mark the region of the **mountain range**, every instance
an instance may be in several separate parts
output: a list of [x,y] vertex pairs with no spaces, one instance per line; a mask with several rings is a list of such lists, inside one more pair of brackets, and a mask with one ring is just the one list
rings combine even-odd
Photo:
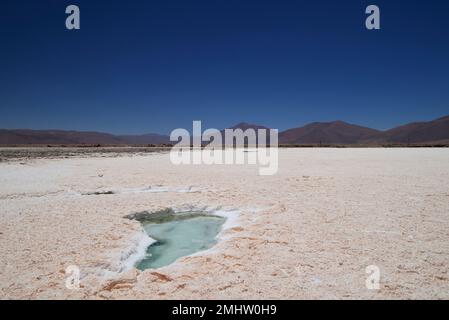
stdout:
[[55,130],[32,130],[26,129],[10,130],[0,129],[0,145],[85,145],[94,145],[98,144],[103,145],[132,145],[137,144],[141,145],[146,144],[166,144],[170,143],[168,136],[164,135],[150,133],[141,135],[113,135],[108,133],[96,132],[73,131]]
[[[286,130],[279,133],[279,143],[287,145],[314,145],[318,144],[335,145],[376,144],[406,144],[449,143],[449,115],[432,121],[411,123],[383,131],[369,128],[341,121],[325,122],[315,122],[299,127]],[[151,133],[140,135],[114,135],[109,133],[55,130],[36,130],[22,129],[14,130],[0,129],[0,145],[119,145],[125,145],[170,144],[169,136]],[[234,129],[239,128],[243,130],[251,128],[256,130],[269,128],[243,122],[229,128]]]

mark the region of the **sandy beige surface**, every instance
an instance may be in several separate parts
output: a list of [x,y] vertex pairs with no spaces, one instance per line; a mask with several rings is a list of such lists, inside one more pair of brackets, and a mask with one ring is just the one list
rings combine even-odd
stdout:
[[[273,176],[259,176],[256,166],[175,166],[170,163],[168,154],[110,158],[41,159],[32,161],[0,163],[0,298],[40,299],[73,298],[109,299],[120,298],[156,299],[183,298],[191,299],[270,298],[300,299],[309,298],[386,298],[391,299],[414,298],[449,298],[449,149],[280,149],[279,172]],[[135,212],[168,208],[216,208],[240,210],[238,220],[221,234],[219,243],[211,250],[181,259],[167,267],[142,272],[125,267],[143,237],[140,223],[122,217]],[[65,287],[65,268],[76,264],[81,270],[81,289],[71,291]],[[365,267],[376,264],[381,270],[380,290],[367,290]],[[110,190],[117,193],[110,195],[87,195],[92,192]],[[154,192],[142,192],[151,186]]]

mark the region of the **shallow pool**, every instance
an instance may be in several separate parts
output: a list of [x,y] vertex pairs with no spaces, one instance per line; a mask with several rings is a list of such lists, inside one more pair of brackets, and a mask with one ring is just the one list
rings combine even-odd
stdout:
[[148,215],[145,219],[140,220],[145,230],[150,237],[157,241],[148,247],[145,258],[139,262],[136,267],[141,270],[152,268],[159,268],[170,264],[179,258],[188,255],[211,248],[217,241],[216,237],[220,231],[226,218],[206,214],[199,212],[182,212],[178,213],[170,212],[163,214]]

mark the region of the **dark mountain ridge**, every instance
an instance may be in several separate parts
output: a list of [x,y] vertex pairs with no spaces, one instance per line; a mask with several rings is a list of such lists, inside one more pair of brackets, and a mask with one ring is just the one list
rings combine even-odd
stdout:
[[[340,144],[344,145],[363,144],[409,144],[449,142],[449,115],[434,120],[425,122],[415,122],[393,128],[385,131],[381,131],[341,121],[325,122],[314,122],[301,127],[289,129],[279,133],[279,144],[292,145],[313,145],[320,144],[335,145]],[[41,130],[19,129],[12,130],[0,129],[0,145],[90,145],[94,144],[109,145],[121,145],[170,144],[169,136],[151,133],[140,135],[114,135],[109,133],[56,130]],[[251,128],[255,130],[270,128],[264,126],[243,122],[229,128],[246,130]]]

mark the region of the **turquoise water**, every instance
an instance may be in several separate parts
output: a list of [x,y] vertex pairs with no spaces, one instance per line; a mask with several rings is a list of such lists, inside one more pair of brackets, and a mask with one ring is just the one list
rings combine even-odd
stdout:
[[150,237],[157,241],[149,246],[146,253],[146,257],[138,263],[136,267],[141,270],[152,268],[153,269],[162,267],[170,264],[181,257],[190,255],[194,253],[208,249],[216,244],[216,237],[220,231],[225,219],[221,217],[207,215],[196,212],[190,212],[186,213],[175,213],[164,215],[164,219],[161,219],[161,215],[155,215],[153,222],[150,216],[141,221],[145,230]]

